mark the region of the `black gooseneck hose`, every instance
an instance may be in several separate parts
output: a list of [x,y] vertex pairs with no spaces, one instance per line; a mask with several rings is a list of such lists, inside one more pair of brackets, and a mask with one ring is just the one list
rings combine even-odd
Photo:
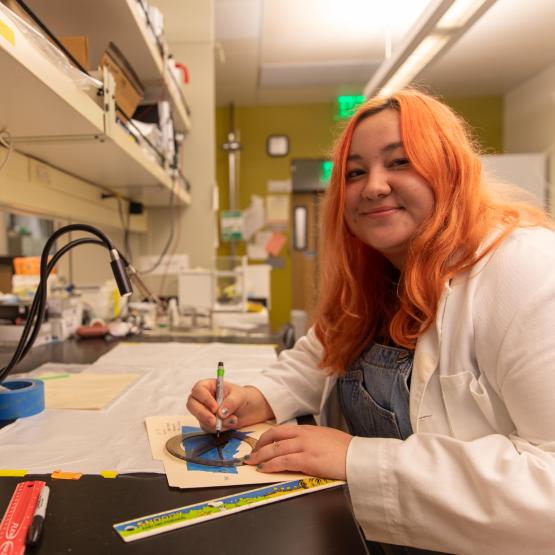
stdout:
[[[49,275],[61,256],[76,246],[83,244],[96,244],[107,248],[110,253],[112,270],[121,295],[126,296],[132,293],[132,288],[125,269],[128,263],[115,248],[111,240],[100,230],[87,224],[70,224],[55,231],[46,242],[42,252],[40,266],[40,280],[21,336],[13,356],[7,365],[0,370],[0,383],[6,377],[16,364],[22,360],[33,346],[43,321],[46,307],[47,281]],[[82,238],[74,240],[60,248],[52,257],[50,261],[48,259],[50,251],[55,241],[62,235],[73,231],[84,231],[94,235],[99,239],[87,238]]]

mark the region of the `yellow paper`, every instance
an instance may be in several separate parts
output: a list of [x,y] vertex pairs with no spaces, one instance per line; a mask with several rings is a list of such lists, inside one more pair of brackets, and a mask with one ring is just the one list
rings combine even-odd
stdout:
[[45,405],[47,409],[67,409],[98,410],[105,407],[116,398],[138,378],[139,374],[99,374],[91,372],[84,372],[80,373],[46,373],[35,376],[39,379],[43,379],[45,388]]
[[15,36],[13,31],[6,23],[1,20],[0,21],[0,36],[4,37],[13,47],[15,44]]

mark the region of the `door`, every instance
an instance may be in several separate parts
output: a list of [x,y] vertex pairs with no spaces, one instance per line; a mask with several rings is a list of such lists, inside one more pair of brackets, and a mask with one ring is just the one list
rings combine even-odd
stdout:
[[293,192],[292,197],[291,220],[293,224],[292,277],[292,308],[307,311],[308,317],[307,327],[311,325],[310,314],[317,301],[318,249],[319,205],[323,196],[324,192]]

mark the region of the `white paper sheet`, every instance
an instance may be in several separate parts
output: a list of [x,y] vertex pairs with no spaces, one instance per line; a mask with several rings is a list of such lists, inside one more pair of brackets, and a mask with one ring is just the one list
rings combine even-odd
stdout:
[[265,225],[265,217],[264,202],[261,196],[252,195],[251,198],[251,204],[243,213],[243,237],[246,241],[250,240],[253,235]]
[[268,224],[286,224],[289,220],[289,195],[266,195],[266,219]]
[[263,368],[275,361],[276,355],[273,347],[256,345],[157,343],[122,343],[89,367],[89,371],[111,374],[132,372],[142,376],[123,395],[107,408],[99,411],[47,410],[37,415],[21,419],[0,430],[0,469],[24,469],[32,473],[49,473],[55,470],[96,474],[109,470],[121,473],[138,472],[164,472],[162,463],[152,457],[144,422],[147,416],[186,413],[185,403],[192,385],[201,378],[215,377],[217,361],[225,361],[226,380],[245,385]]

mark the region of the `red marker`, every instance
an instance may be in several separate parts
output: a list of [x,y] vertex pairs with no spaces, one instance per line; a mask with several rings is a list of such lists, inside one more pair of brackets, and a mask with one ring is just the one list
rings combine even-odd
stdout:
[[45,485],[45,481],[26,481],[18,484],[15,489],[0,525],[0,555],[24,555],[26,544],[26,536],[33,519],[37,505],[40,492]]

